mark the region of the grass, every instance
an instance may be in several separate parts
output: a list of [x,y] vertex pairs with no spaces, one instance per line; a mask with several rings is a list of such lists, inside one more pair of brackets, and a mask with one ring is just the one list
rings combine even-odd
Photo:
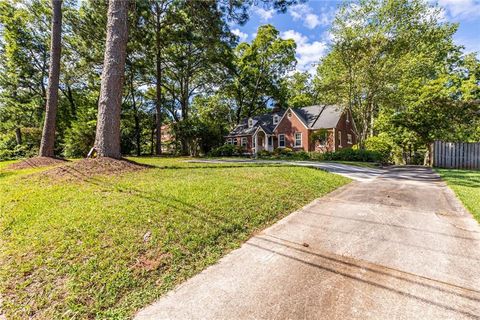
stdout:
[[45,319],[68,318],[130,318],[135,311],[156,299],[179,283],[199,272],[242,243],[256,231],[262,229],[298,208],[348,182],[346,178],[310,168],[285,166],[276,164],[221,164],[187,163],[177,158],[134,158],[135,161],[156,166],[147,170],[115,176],[90,178],[86,181],[54,181],[31,174],[45,169],[7,171],[4,163],[0,163],[0,283],[0,308],[8,318],[36,318]]
[[441,176],[443,180],[445,180],[449,187],[453,189],[453,190],[463,203],[467,209],[471,212],[476,220],[480,223],[480,171],[449,169],[436,169]]

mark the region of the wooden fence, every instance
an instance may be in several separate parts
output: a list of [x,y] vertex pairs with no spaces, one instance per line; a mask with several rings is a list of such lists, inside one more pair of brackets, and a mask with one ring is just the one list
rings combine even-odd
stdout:
[[472,169],[480,169],[480,143],[462,143],[458,142],[456,143],[439,141],[435,141],[433,145],[433,166],[443,168]]

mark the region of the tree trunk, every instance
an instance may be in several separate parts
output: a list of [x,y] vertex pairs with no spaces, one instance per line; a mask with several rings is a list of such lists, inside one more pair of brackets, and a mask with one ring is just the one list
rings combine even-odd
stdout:
[[97,127],[96,131],[95,148],[99,157],[121,158],[120,145],[120,115],[124,80],[126,49],[128,33],[128,27],[127,22],[129,1],[121,0],[110,0],[108,8],[107,33],[104,60],[101,83],[100,96],[98,108]]
[[52,0],[53,16],[51,30],[51,48],[49,76],[49,83],[47,95],[45,120],[42,135],[39,155],[45,157],[53,157],[54,155],[56,116],[58,104],[58,97],[60,68],[61,46],[62,11],[62,0]]
[[154,114],[153,116],[154,124],[151,128],[151,137],[150,139],[151,143],[151,147],[150,154],[153,155],[154,155],[155,141],[155,132],[156,124],[155,126],[156,120],[156,115]]
[[134,111],[135,136],[136,148],[136,152],[137,156],[141,156],[141,131],[139,113],[138,108],[136,102],[135,94],[134,81],[133,82],[134,74],[132,70],[130,80],[130,91],[132,99],[132,107]]
[[161,93],[162,85],[162,77],[161,54],[161,48],[160,33],[161,29],[160,22],[160,16],[161,12],[160,5],[157,3],[155,4],[156,8],[156,123],[156,144],[155,155],[162,155],[161,138],[162,116],[161,104],[162,106],[162,91]]
[[15,130],[16,141],[17,145],[21,145],[22,143],[22,135],[20,127],[16,127]]

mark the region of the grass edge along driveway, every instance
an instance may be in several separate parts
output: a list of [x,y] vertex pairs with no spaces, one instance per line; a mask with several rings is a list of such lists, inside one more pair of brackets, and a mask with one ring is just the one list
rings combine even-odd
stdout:
[[442,169],[438,168],[435,170],[439,173],[441,177],[454,192],[464,205],[472,214],[476,220],[480,223],[480,171],[453,169]]
[[90,178],[86,181],[52,181],[31,174],[31,170],[11,173],[0,177],[0,292],[3,302],[1,308],[8,318],[128,318],[139,308],[151,302],[178,284],[219,260],[223,255],[238,247],[255,232],[264,228],[300,207],[350,181],[346,178],[310,168],[285,166],[276,164],[201,164],[185,163],[183,159],[135,158],[136,161],[153,165],[152,169],[115,176]]

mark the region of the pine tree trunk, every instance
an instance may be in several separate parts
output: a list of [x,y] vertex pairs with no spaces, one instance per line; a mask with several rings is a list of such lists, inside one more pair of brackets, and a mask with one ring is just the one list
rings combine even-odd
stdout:
[[15,130],[16,141],[17,145],[21,145],[22,143],[22,133],[20,127],[16,127]]
[[55,134],[56,126],[56,116],[58,104],[58,97],[60,68],[61,46],[62,11],[62,0],[52,0],[53,16],[51,30],[51,48],[49,76],[49,84],[47,93],[46,108],[46,113],[41,142],[39,155],[46,157],[53,157],[54,155]]
[[161,48],[160,33],[161,29],[160,22],[160,16],[161,12],[160,7],[158,3],[156,3],[156,66],[156,123],[156,144],[155,155],[158,156],[162,154],[161,139],[162,115],[161,105],[162,103],[162,95],[161,91],[162,87],[161,83],[162,79],[161,53]]
[[108,8],[107,33],[106,43],[99,101],[95,144],[95,148],[99,157],[121,158],[120,145],[120,115],[124,80],[126,49],[128,33],[128,27],[127,22],[129,1],[121,0],[110,0]]

